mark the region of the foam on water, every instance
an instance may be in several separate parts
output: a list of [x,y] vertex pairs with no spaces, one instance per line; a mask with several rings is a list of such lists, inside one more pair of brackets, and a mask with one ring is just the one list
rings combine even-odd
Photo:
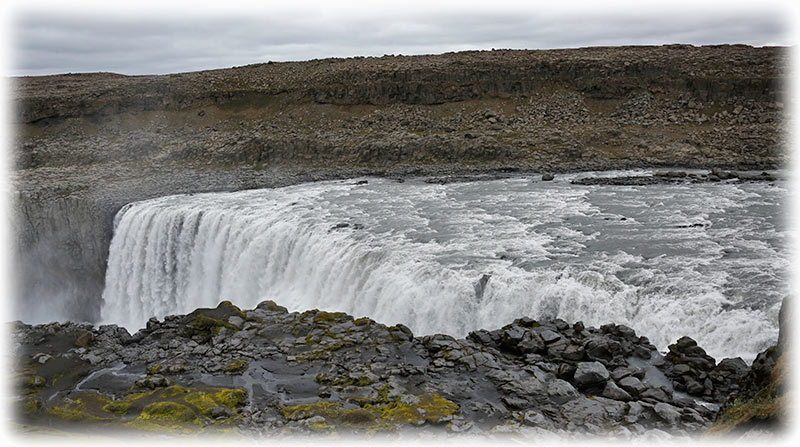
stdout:
[[[785,279],[788,262],[779,210],[787,192],[781,183],[673,185],[611,187],[570,185],[571,175],[546,183],[524,178],[433,186],[414,179],[401,184],[388,180],[370,180],[366,186],[342,181],[298,185],[286,188],[225,193],[172,196],[131,204],[119,212],[110,249],[102,315],[104,322],[121,324],[134,331],[150,317],[189,312],[228,299],[246,309],[270,298],[294,311],[315,308],[365,315],[387,324],[404,323],[417,334],[444,332],[458,337],[478,328],[494,329],[522,316],[562,319],[596,325],[612,322],[629,325],[663,349],[682,335],[692,336],[715,357],[741,356],[748,361],[777,339],[777,310],[788,290]],[[481,294],[476,294],[476,285],[483,275],[491,275]]]

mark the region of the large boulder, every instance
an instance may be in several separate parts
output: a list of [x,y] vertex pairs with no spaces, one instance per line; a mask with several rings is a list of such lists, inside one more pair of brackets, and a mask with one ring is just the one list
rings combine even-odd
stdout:
[[585,389],[597,386],[603,386],[610,376],[610,374],[603,364],[595,361],[596,362],[582,362],[578,363],[574,374],[574,382],[578,389]]

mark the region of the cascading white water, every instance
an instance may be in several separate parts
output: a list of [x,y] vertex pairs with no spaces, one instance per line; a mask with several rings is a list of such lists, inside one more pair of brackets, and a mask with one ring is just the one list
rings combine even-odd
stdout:
[[[777,211],[786,192],[781,185],[751,184],[682,185],[647,187],[606,187],[569,185],[569,175],[554,182],[533,182],[526,178],[444,185],[371,179],[367,186],[345,182],[324,182],[268,190],[172,196],[131,204],[119,212],[110,249],[102,320],[137,330],[149,317],[183,313],[229,300],[246,309],[270,298],[294,311],[315,308],[367,316],[387,324],[404,323],[417,334],[444,332],[458,337],[478,328],[494,329],[519,317],[556,318],[596,325],[614,322],[631,326],[662,348],[684,334],[692,336],[715,357],[742,356],[748,361],[777,338],[776,315],[781,298],[787,294],[785,275],[788,261]],[[481,292],[476,285],[485,274],[489,276]]]

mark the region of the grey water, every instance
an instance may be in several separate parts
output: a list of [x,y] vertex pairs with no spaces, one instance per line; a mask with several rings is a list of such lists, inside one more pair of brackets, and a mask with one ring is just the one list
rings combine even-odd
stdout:
[[183,313],[229,300],[246,309],[268,298],[295,311],[316,308],[370,317],[385,324],[405,323],[417,335],[439,333],[461,336],[479,328],[494,329],[523,316],[543,319],[557,317],[596,326],[608,323],[628,324],[663,350],[682,335],[690,335],[715,358],[742,356],[747,361],[777,340],[777,315],[782,299],[788,295],[788,233],[785,223],[786,182],[733,182],[631,186],[572,185],[569,180],[585,176],[647,175],[648,170],[560,175],[550,182],[522,175],[504,179],[439,185],[412,178],[402,183],[389,179],[372,179],[360,185],[352,180],[310,183],[275,189],[171,196],[131,204],[119,212],[110,249],[102,314],[103,322],[121,324],[133,330],[143,327],[149,317]]

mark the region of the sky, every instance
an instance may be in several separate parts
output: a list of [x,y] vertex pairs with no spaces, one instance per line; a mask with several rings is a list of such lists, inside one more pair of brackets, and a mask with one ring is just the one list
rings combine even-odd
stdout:
[[333,57],[432,54],[464,50],[489,50],[493,48],[541,49],[615,45],[705,44],[742,43],[757,46],[795,44],[792,26],[794,9],[788,1],[735,2],[693,1],[646,2],[464,1],[348,1],[214,2],[215,6],[203,6],[195,2],[159,2],[139,1],[122,9],[107,2],[87,1],[60,2],[31,0],[11,2],[5,13],[8,60],[4,73],[11,76],[104,71],[131,75],[172,73],[228,67],[273,61],[286,61]]

